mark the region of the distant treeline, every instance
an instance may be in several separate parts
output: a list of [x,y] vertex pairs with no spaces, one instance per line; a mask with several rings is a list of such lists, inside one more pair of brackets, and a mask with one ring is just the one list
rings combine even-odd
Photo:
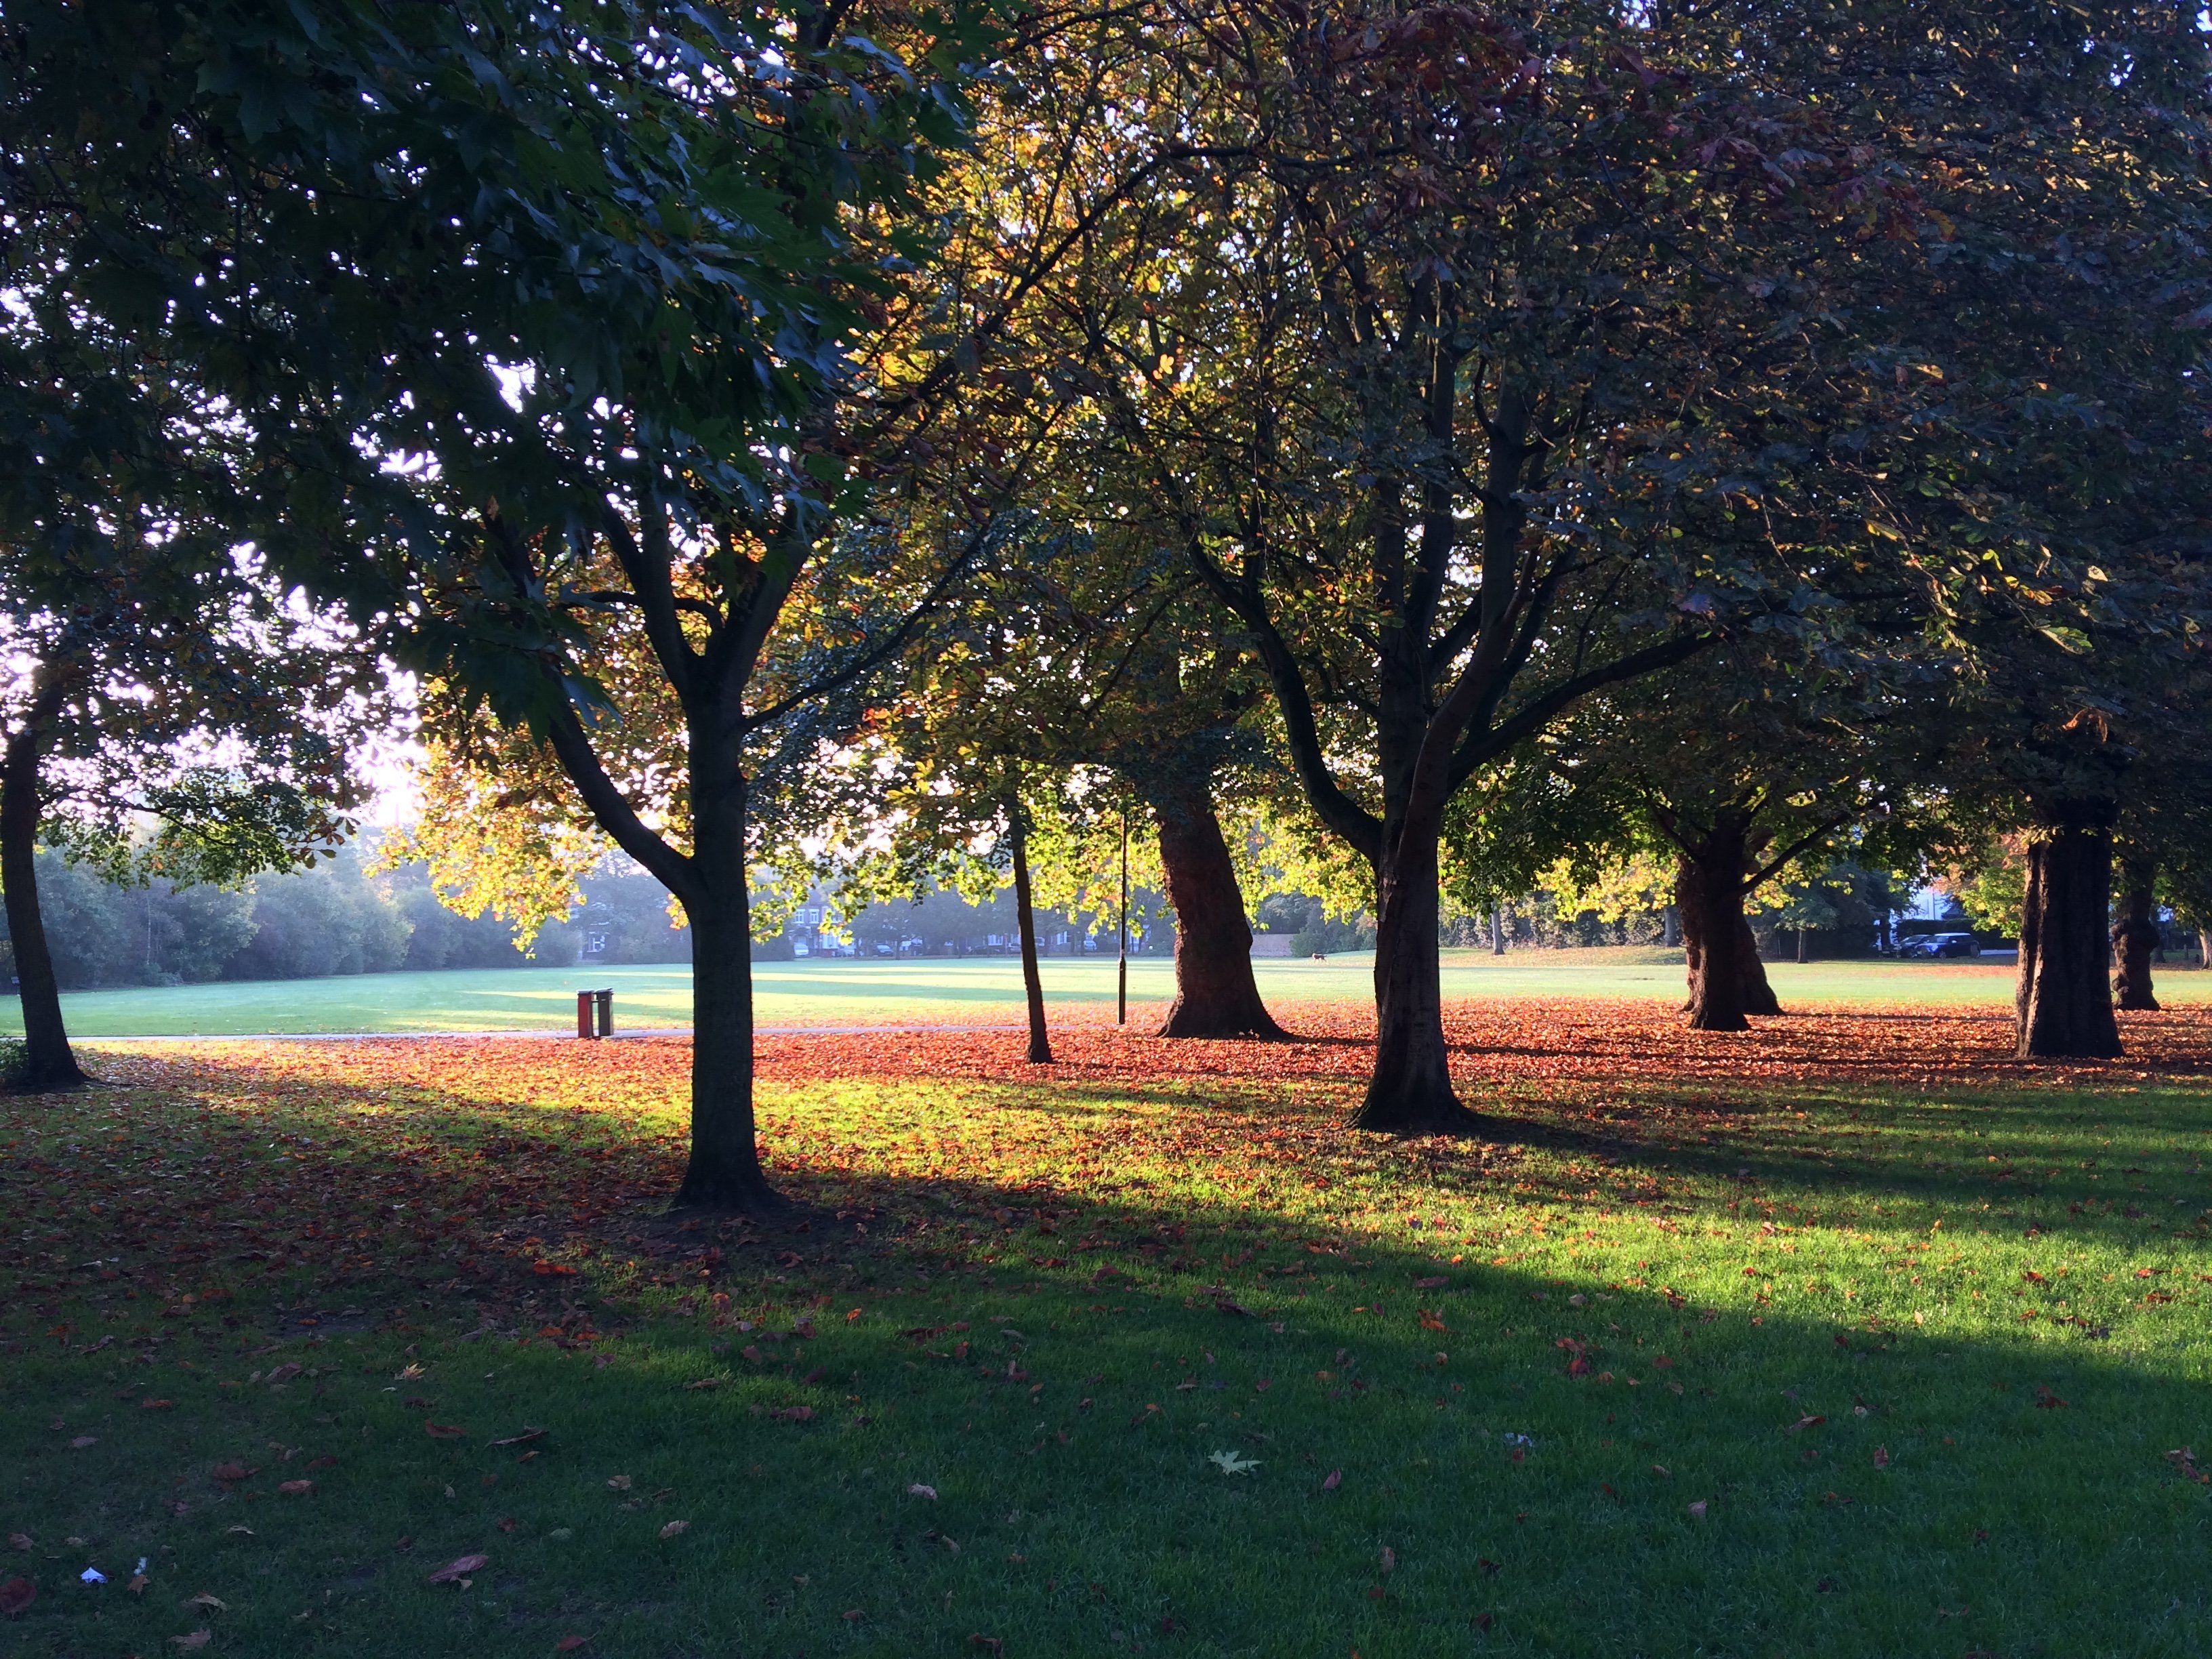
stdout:
[[[40,854],[36,872],[57,973],[64,989],[246,980],[289,979],[389,971],[511,967],[574,963],[589,932],[599,936],[598,963],[635,963],[689,961],[690,935],[671,927],[659,884],[637,871],[595,874],[583,883],[587,905],[568,922],[548,926],[527,955],[515,948],[507,927],[490,915],[465,919],[440,904],[421,864],[367,875],[363,851],[349,845],[311,870],[258,877],[240,889],[118,886],[53,854]],[[0,923],[0,969],[12,979],[13,958]]]

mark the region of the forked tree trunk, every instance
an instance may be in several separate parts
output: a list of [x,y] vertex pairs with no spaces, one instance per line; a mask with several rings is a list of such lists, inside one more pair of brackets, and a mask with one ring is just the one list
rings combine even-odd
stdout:
[[1483,1121],[1461,1103],[1451,1085],[1441,1011],[1437,838],[1417,826],[1400,830],[1396,855],[1385,863],[1378,884],[1378,921],[1375,973],[1378,1028],[1374,1069],[1356,1124],[1362,1128],[1407,1134],[1466,1133],[1479,1129]]
[[1252,937],[1233,860],[1206,790],[1168,786],[1151,791],[1164,873],[1177,926],[1175,952],[1176,994],[1159,1036],[1174,1038],[1282,1037],[1285,1035],[1267,1012],[1256,987],[1250,953]]
[[2160,941],[2161,933],[2155,920],[2153,892],[2147,884],[2131,884],[2124,894],[2121,917],[2110,932],[2117,973],[2114,988],[2116,1006],[2123,1011],[2156,1011],[2159,1007],[2153,989],[2152,956]]
[[[686,1171],[675,1201],[678,1206],[761,1212],[784,1207],[787,1201],[770,1185],[759,1159],[753,1097],[754,1062],[750,965],[750,902],[744,854],[746,787],[742,780],[695,808],[695,889],[683,901],[693,938],[693,1039],[690,1146]],[[693,775],[696,802],[716,768],[701,765],[695,744]]]
[[2110,1058],[2122,1052],[2107,975],[2109,896],[2112,866],[2109,814],[2084,809],[2047,825],[2030,842],[2017,983],[2018,1052],[2021,1058]]
[[1026,847],[1026,823],[1018,804],[1010,806],[1012,852],[1017,910],[1017,920],[1024,977],[1028,1026],[1027,1062],[1034,1064],[1053,1064],[1042,997],[1030,875]]
[[16,1085],[30,1092],[79,1087],[88,1081],[71,1053],[61,1009],[59,991],[43,922],[35,874],[36,834],[40,814],[38,777],[45,722],[33,719],[9,738],[0,765],[0,880],[13,948],[25,1034],[25,1058]]

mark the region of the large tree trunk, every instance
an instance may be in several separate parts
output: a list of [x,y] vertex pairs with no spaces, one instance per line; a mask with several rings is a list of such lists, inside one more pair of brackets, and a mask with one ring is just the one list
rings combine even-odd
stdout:
[[1743,981],[1742,1002],[1746,1012],[1755,1017],[1778,1016],[1783,1011],[1765,972],[1753,929],[1742,915],[1739,898],[1737,920],[1741,935],[1737,964]]
[[1375,973],[1378,1034],[1372,1077],[1356,1122],[1362,1128],[1407,1134],[1466,1133],[1478,1129],[1483,1121],[1461,1103],[1451,1085],[1441,1012],[1437,835],[1418,825],[1400,830],[1395,855],[1386,863],[1378,881],[1378,925]]
[[25,1056],[17,1086],[35,1092],[80,1086],[88,1080],[71,1053],[62,1014],[59,994],[40,907],[35,872],[36,835],[40,807],[38,781],[44,722],[33,720],[9,738],[0,765],[0,880],[14,953],[25,1033]]
[[1053,1064],[1042,989],[1030,867],[1027,856],[1025,821],[1018,804],[1010,807],[1012,849],[1018,924],[1024,987],[1028,1025],[1027,1061],[1033,1064]]
[[[759,1160],[754,1107],[753,1006],[751,1001],[750,907],[744,852],[745,785],[741,780],[696,809],[694,870],[700,886],[684,901],[693,938],[694,1024],[690,1158],[676,1203],[679,1206],[759,1212],[781,1208],[787,1201],[769,1184]],[[716,769],[701,766],[696,746],[692,775],[696,802]]]
[[2154,895],[2148,883],[2131,883],[2123,896],[2122,916],[2110,932],[2117,975],[2114,989],[2118,1008],[2130,1011],[2155,1011],[2160,1007],[2153,991],[2152,954],[2162,937],[2154,917]]
[[2030,843],[2016,993],[2018,1050],[2021,1058],[2110,1058],[2122,1052],[2107,975],[2109,899],[2112,853],[2108,815],[2082,811],[2045,827]]
[[1504,955],[1506,951],[1503,927],[1501,907],[1493,907],[1489,916],[1490,948],[1493,955]]
[[1744,854],[1740,837],[1722,834],[1709,841],[1694,858],[1686,854],[1678,861],[1675,908],[1680,920],[1689,992],[1685,1009],[1692,1030],[1747,1030],[1749,1015],[1776,1015],[1781,1011],[1758,953],[1756,939],[1742,911]]
[[1177,919],[1175,957],[1176,994],[1159,1036],[1176,1038],[1282,1037],[1285,1035],[1270,1016],[1257,990],[1250,954],[1252,937],[1232,857],[1206,789],[1169,786],[1151,791],[1168,895]]

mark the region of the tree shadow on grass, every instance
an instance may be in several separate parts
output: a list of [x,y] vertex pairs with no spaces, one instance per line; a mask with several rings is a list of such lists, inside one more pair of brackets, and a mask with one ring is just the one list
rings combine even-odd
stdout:
[[[1333,1164],[1376,1177],[1386,1216],[1277,1187],[1246,1193],[1200,1166],[1272,1131],[1328,1135],[1326,1114],[1233,1112],[1224,1139],[1196,1105],[1169,1115],[1196,1139],[1158,1137],[1098,1091],[1101,1179],[1187,1184],[1110,1193],[1058,1160],[1060,1143],[977,1153],[926,1100],[883,1094],[792,1149],[777,1177],[842,1232],[678,1225],[672,1255],[637,1244],[675,1155],[624,1141],[629,1118],[340,1081],[252,1107],[250,1064],[144,1082],[120,1139],[104,1102],[48,1102],[41,1125],[15,1120],[21,1260],[39,1297],[216,1286],[248,1326],[312,1273],[311,1309],[380,1290],[416,1312],[415,1247],[505,1266],[457,1286],[507,1336],[589,1346],[566,1304],[630,1329],[617,1396],[548,1395],[554,1446],[589,1445],[572,1505],[623,1468],[645,1490],[684,1485],[702,1456],[749,1468],[727,1556],[677,1592],[685,1622],[749,1643],[900,1653],[959,1648],[975,1627],[1024,1629],[1030,1650],[1090,1654],[1167,1644],[1186,1652],[1430,1654],[1491,1640],[1531,1652],[2185,1652],[2203,1644],[2205,1492],[2182,1447],[2203,1444],[2204,1334],[2182,1308],[2131,1304],[2106,1340],[1984,1311],[1957,1285],[1917,1291],[1864,1264],[1862,1298],[1736,1270],[1739,1255],[1833,1281],[1846,1272],[1782,1243],[1844,1250],[1859,1231],[1923,1239],[1926,1222],[1874,1156],[1794,1185],[1786,1146],[1725,1155],[1772,1161],[1775,1178],[1673,1194],[1644,1216],[1626,1189],[1588,1198],[1462,1182],[1455,1147],[1337,1139]],[[2172,1131],[2171,1097],[2100,1097],[2083,1113],[1979,1109],[2086,1159]],[[1910,1173],[1949,1212],[1973,1210],[1987,1167]],[[762,1595],[820,1574],[823,1605],[763,1625]],[[513,1411],[449,1364],[451,1415]],[[936,1173],[892,1157],[917,1132],[951,1149]],[[630,1572],[618,1537],[568,1575]],[[256,1237],[296,1256],[274,1273],[233,1248]],[[1969,1241],[1994,1300],[2001,1250]],[[1725,1251],[1657,1222],[1740,1234]],[[1812,1093],[1803,1109],[1848,1120],[1851,1101]],[[166,1325],[221,1328],[201,1301]],[[1537,1226],[1599,1252],[1536,1248]],[[1639,1149],[1624,1175],[1674,1174]],[[536,1545],[494,1540],[521,1573]],[[1230,1477],[1214,1458],[1232,1450],[1255,1465]],[[1759,1230],[1767,1201],[1790,1237]]]

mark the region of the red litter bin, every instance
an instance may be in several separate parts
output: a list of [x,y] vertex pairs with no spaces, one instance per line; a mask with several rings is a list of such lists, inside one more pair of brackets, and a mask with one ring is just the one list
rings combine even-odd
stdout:
[[576,994],[576,1036],[583,1039],[604,1038],[611,1036],[611,1016],[612,990],[609,988],[579,991]]

